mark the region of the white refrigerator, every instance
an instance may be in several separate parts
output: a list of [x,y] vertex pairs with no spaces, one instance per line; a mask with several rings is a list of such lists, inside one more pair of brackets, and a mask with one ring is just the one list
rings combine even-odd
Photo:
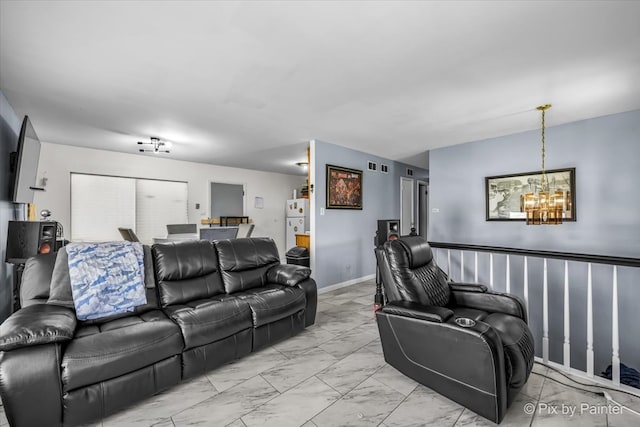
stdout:
[[286,245],[285,252],[296,246],[296,234],[303,234],[309,231],[309,199],[299,198],[287,200],[286,209]]

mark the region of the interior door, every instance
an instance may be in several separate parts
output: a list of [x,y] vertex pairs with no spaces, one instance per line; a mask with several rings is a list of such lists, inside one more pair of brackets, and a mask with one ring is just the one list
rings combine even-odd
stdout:
[[210,218],[218,218],[221,216],[244,216],[245,208],[245,193],[243,184],[234,184],[214,182],[210,182]]
[[401,177],[401,187],[400,191],[401,197],[400,203],[401,235],[409,235],[411,231],[411,228],[415,227],[414,210],[414,188],[415,180],[410,178]]

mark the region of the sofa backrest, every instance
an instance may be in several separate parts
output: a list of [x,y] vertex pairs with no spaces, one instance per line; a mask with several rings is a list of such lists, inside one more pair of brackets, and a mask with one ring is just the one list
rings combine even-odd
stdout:
[[269,238],[241,238],[217,241],[213,242],[217,250],[224,288],[228,294],[266,285],[267,281],[266,273],[273,266],[280,263],[277,247],[274,241]]
[[50,253],[46,254],[39,254],[26,261],[22,275],[20,291],[20,302],[22,307],[26,307],[32,305],[40,303],[46,303],[49,297],[51,280],[52,275],[56,259],[56,253]]
[[210,297],[225,292],[218,268],[218,259],[215,248],[211,242],[203,240],[188,240],[184,241],[158,244],[152,246],[153,263],[161,303],[162,307]]

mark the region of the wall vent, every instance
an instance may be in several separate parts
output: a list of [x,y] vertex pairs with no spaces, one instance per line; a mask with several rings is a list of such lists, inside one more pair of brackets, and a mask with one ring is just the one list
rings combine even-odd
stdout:
[[384,164],[381,163],[380,165],[380,169],[381,173],[389,174],[388,173],[388,165]]
[[409,168],[407,168],[406,172],[407,176],[413,176],[414,172],[413,174],[413,169]]
[[369,171],[377,171],[377,163],[372,161],[368,161],[367,163],[367,167]]

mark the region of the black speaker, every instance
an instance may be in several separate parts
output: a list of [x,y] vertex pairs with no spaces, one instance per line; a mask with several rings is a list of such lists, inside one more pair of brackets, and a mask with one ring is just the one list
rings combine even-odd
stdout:
[[6,263],[20,264],[24,264],[27,259],[41,253],[47,253],[54,252],[58,249],[56,240],[58,223],[54,221],[9,221],[8,228],[6,258]]
[[389,219],[385,220],[377,220],[378,228],[376,233],[375,244],[376,247],[383,245],[386,241],[400,236],[400,219]]

